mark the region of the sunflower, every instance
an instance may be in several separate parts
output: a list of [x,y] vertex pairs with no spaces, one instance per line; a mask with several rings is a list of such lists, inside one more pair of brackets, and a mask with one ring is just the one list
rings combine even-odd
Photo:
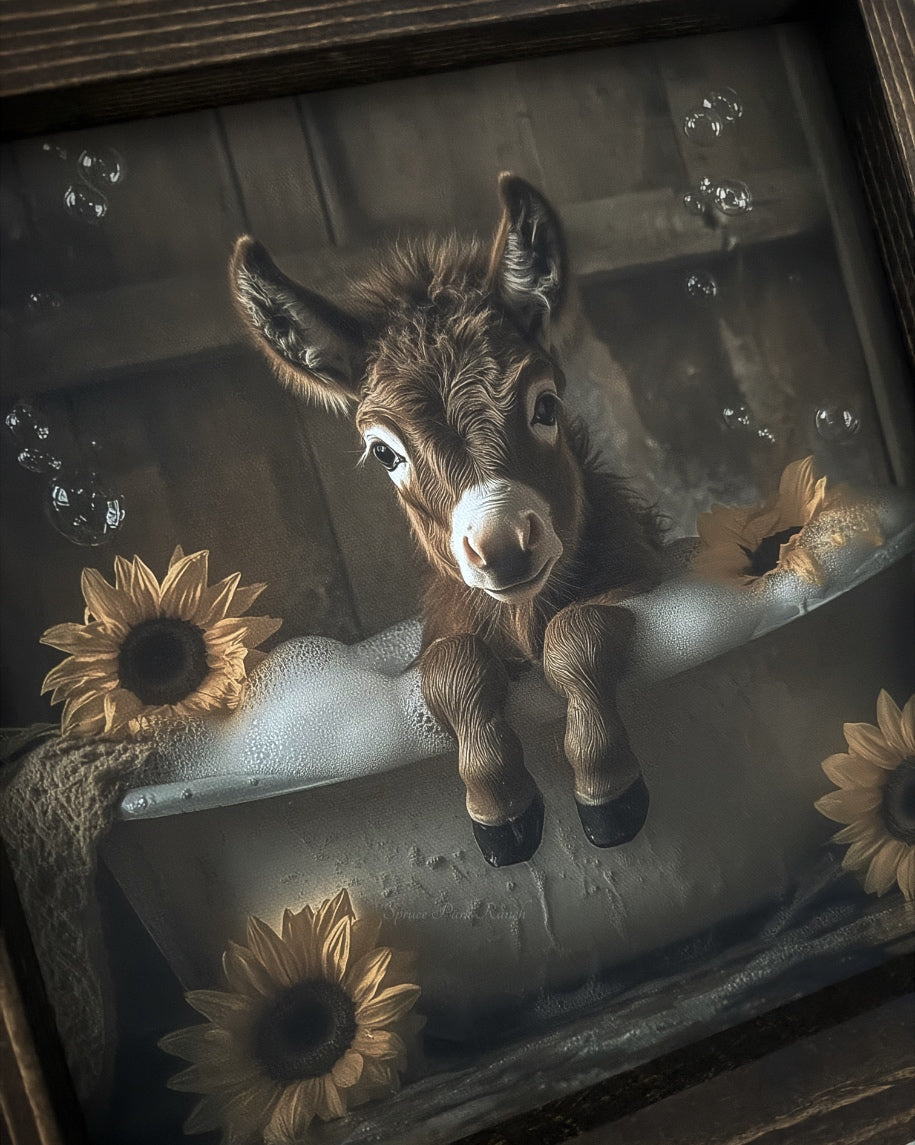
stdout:
[[196,715],[237,706],[245,673],[266,655],[254,647],[278,630],[280,619],[242,616],[266,587],[262,583],[241,588],[239,572],[208,587],[208,551],[185,555],[179,545],[174,552],[161,585],[141,559],[114,557],[115,582],[113,586],[93,567],[82,570],[81,587],[86,606],[83,624],[63,623],[46,630],[40,642],[71,654],[45,676],[41,693],[52,691],[51,702],[64,702],[61,722],[63,734],[122,736],[136,734],[154,721],[167,717]]
[[700,544],[692,565],[693,574],[707,579],[722,580],[746,586],[776,570],[789,571],[809,582],[820,584],[821,574],[818,558],[802,543],[802,531],[824,508],[827,502],[826,477],[816,478],[813,457],[788,464],[782,474],[777,492],[760,505],[745,507],[725,507],[717,504],[707,513],[700,515],[697,522]]
[[816,800],[815,806],[827,818],[846,825],[833,838],[833,842],[850,844],[841,864],[863,878],[866,892],[882,895],[896,882],[908,902],[915,900],[915,696],[909,698],[902,712],[886,691],[881,691],[877,703],[878,726],[865,723],[846,723],[843,730],[850,752],[833,755],[822,762],[823,771],[840,788]]
[[308,905],[298,912],[284,911],[281,936],[256,917],[247,919],[247,946],[230,942],[222,960],[229,991],[195,990],[185,997],[209,1022],[174,1032],[161,1039],[160,1048],[194,1063],[169,1081],[170,1088],[204,1095],[184,1125],[186,1134],[222,1128],[224,1145],[263,1141],[268,1145],[284,1145],[300,1140],[315,1117],[326,1121],[344,1116],[350,1108],[396,1090],[407,1059],[404,1035],[417,1032],[424,1020],[411,1013],[421,989],[405,978],[412,973],[412,956],[376,945],[380,923],[356,918],[345,889],[313,911]]

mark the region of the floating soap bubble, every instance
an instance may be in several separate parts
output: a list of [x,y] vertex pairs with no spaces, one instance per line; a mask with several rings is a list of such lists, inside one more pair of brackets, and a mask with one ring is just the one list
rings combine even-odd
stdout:
[[104,194],[96,188],[81,183],[69,185],[64,195],[64,206],[70,216],[80,221],[93,224],[100,223],[107,213],[108,203]]
[[125,175],[125,167],[122,159],[117,151],[109,147],[103,147],[95,150],[83,150],[77,159],[77,166],[81,176],[90,186],[101,191],[123,182]]
[[701,215],[706,213],[709,207],[706,197],[699,193],[690,191],[683,195],[683,203],[687,210],[694,214]]
[[707,146],[713,143],[720,136],[723,129],[723,123],[722,118],[718,112],[704,107],[697,107],[689,110],[684,117],[682,127],[684,134],[691,142],[701,146]]
[[123,523],[125,513],[123,496],[112,489],[97,472],[93,471],[63,472],[51,479],[48,489],[48,513],[52,524],[59,533],[77,545],[96,547],[107,542]]
[[49,452],[33,447],[26,447],[17,454],[17,461],[22,467],[32,472],[40,474],[59,471],[62,467],[62,460]]
[[774,445],[776,441],[776,436],[771,428],[763,426],[757,429],[756,433],[758,438]]
[[722,418],[725,424],[729,429],[742,430],[753,429],[755,420],[751,411],[746,404],[738,404],[724,407],[721,412]]
[[716,208],[722,213],[728,215],[736,215],[749,212],[752,208],[752,198],[750,190],[746,183],[740,180],[726,178],[718,181],[710,192],[710,198]]
[[849,440],[857,433],[860,427],[860,418],[851,410],[840,406],[828,405],[818,409],[815,416],[815,422],[817,431],[821,437],[830,442],[840,442]]
[[733,88],[723,87],[706,95],[702,101],[703,108],[715,113],[723,122],[732,123],[743,116],[743,108],[739,96]]
[[17,401],[5,416],[5,426],[22,446],[31,446],[37,443],[46,443],[50,435],[50,428],[44,416],[30,403],[26,401]]
[[21,400],[15,404],[6,415],[5,424],[18,445],[17,461],[24,468],[32,472],[41,474],[59,471],[62,466],[62,460],[50,451],[50,428],[45,418],[32,404]]
[[718,290],[718,283],[713,275],[705,271],[698,271],[690,274],[686,281],[686,291],[690,297],[702,302],[709,302],[717,296]]
[[57,291],[32,290],[26,296],[26,309],[32,312],[49,312],[60,308],[63,303],[63,298]]

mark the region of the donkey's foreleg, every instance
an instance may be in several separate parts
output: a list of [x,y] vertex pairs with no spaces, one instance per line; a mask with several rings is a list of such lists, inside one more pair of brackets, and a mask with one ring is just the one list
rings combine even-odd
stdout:
[[543,804],[538,788],[524,765],[521,744],[503,716],[509,681],[504,666],[480,637],[468,634],[438,638],[424,652],[420,662],[423,693],[434,716],[452,731],[458,741],[460,773],[466,787],[466,805],[472,821],[475,838],[487,862],[497,867],[528,860],[538,848],[542,832]]
[[550,621],[545,634],[543,661],[545,674],[552,687],[569,700],[564,749],[574,774],[575,796],[581,821],[590,842],[606,848],[628,842],[639,832],[647,816],[649,799],[638,762],[632,751],[616,705],[616,686],[625,668],[635,622],[630,612],[611,605],[584,603],[567,606]]

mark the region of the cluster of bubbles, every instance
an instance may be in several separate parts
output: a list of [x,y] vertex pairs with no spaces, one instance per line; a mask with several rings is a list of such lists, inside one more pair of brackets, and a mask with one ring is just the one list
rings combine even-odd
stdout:
[[744,181],[726,177],[714,181],[707,177],[702,177],[695,191],[687,192],[683,197],[684,206],[693,213],[707,215],[714,209],[726,216],[732,216],[745,214],[752,210],[753,203],[751,190]]
[[45,496],[45,507],[52,526],[64,537],[77,545],[95,547],[105,544],[121,526],[125,518],[124,499],[95,467],[67,466],[54,445],[52,432],[48,421],[33,404],[20,400],[8,411],[4,424],[14,440],[19,464],[31,472],[49,478]]
[[[82,150],[74,161],[78,178],[68,185],[63,196],[64,208],[71,217],[85,223],[99,224],[108,212],[108,191],[124,181],[126,172],[123,159],[114,148],[104,146],[91,150]],[[69,154],[65,148],[45,142],[43,150],[65,161],[69,161]]]
[[696,301],[706,303],[711,301],[718,295],[718,284],[716,278],[709,272],[700,270],[692,272],[688,275],[685,285],[687,294]]
[[[860,419],[853,410],[841,405],[825,404],[816,410],[814,420],[817,433],[825,440],[832,443],[841,443],[850,441],[860,430]],[[748,432],[773,444],[776,439],[772,430],[764,426],[758,426],[752,411],[745,403],[724,406],[720,412],[725,425],[732,430]]]
[[700,104],[688,110],[683,119],[682,128],[685,135],[690,141],[700,146],[709,146],[719,138],[729,125],[734,123],[743,116],[743,107],[738,94],[731,88],[726,87],[710,92],[703,97]]
[[752,410],[745,404],[739,403],[723,407],[721,411],[722,420],[728,429],[749,433],[762,441],[772,444],[776,443],[776,436],[772,429],[758,424]]
[[62,297],[57,291],[33,290],[26,295],[26,309],[35,313],[46,313],[60,308],[64,302]]

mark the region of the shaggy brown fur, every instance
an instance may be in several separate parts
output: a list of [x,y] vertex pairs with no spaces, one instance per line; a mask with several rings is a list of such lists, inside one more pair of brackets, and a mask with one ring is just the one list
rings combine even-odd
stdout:
[[[548,680],[569,702],[567,754],[575,776],[575,789],[588,835],[602,846],[624,840],[594,824],[595,808],[608,809],[640,776],[612,697],[627,654],[632,617],[611,606],[627,595],[651,587],[661,576],[657,520],[591,454],[585,429],[559,411],[555,441],[531,433],[524,394],[546,376],[561,396],[565,380],[550,348],[549,323],[561,306],[565,287],[565,259],[558,222],[546,201],[521,180],[502,177],[503,218],[494,244],[448,237],[404,241],[391,246],[369,275],[353,285],[343,310],[282,276],[261,247],[248,239],[240,239],[232,265],[233,284],[242,313],[287,383],[311,398],[354,410],[357,428],[384,426],[403,443],[409,455],[409,479],[397,490],[428,568],[421,667],[425,695],[434,713],[458,738],[460,766],[480,844],[491,863],[519,861],[539,839],[536,786],[524,767],[520,745],[502,715],[507,685],[505,669],[542,661]],[[505,603],[465,583],[452,551],[452,512],[465,489],[496,480],[518,482],[543,498],[563,551],[539,595],[520,604]],[[527,841],[518,845],[517,821],[528,815]]]

